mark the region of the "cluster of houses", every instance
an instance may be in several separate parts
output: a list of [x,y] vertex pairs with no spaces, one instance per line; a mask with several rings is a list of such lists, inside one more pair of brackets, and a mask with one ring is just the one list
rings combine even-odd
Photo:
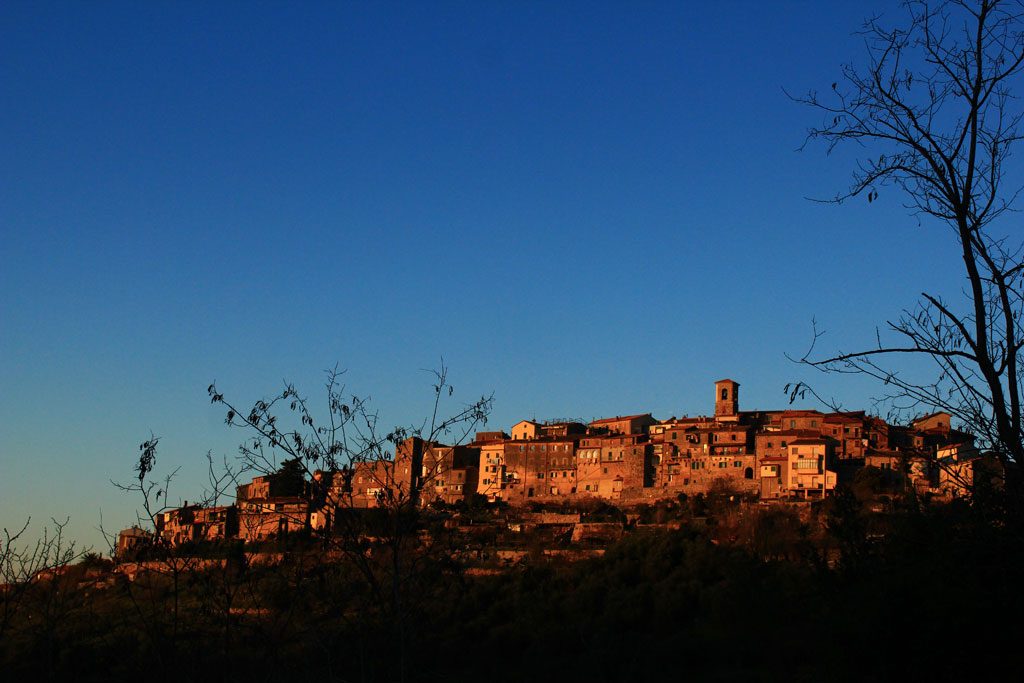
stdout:
[[[340,510],[371,508],[405,503],[458,505],[477,497],[518,505],[597,498],[625,505],[723,490],[767,500],[799,500],[826,497],[839,483],[867,465],[891,472],[895,480],[920,492],[945,497],[961,496],[971,488],[976,472],[989,462],[974,446],[972,435],[951,428],[950,414],[941,412],[923,416],[902,427],[860,411],[824,413],[814,410],[740,411],[738,383],[725,378],[715,383],[714,416],[671,418],[660,422],[649,413],[600,419],[591,422],[523,420],[505,431],[478,432],[472,444],[451,446],[411,437],[398,445],[393,458],[353,464],[336,472],[315,471],[312,480],[278,474],[257,477],[237,490],[236,504],[220,507],[185,506],[160,513],[155,521],[158,535],[170,545],[229,537],[253,542],[304,528],[325,529]],[[146,531],[135,528],[123,531],[118,548],[125,552],[146,539]]]

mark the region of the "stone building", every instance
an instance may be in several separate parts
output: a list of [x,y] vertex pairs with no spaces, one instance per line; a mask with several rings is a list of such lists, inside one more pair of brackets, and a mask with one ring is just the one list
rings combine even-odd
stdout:
[[801,498],[822,498],[835,488],[837,480],[837,472],[827,468],[835,456],[834,447],[830,441],[822,437],[815,438],[798,438],[788,443],[788,456],[787,460],[788,474],[783,481],[783,491],[785,495]]
[[116,547],[115,554],[118,559],[123,559],[132,555],[142,548],[152,543],[153,539],[152,533],[138,526],[133,526],[119,532]]
[[646,434],[649,428],[658,422],[648,413],[599,419],[591,422],[589,432],[594,434],[605,433],[612,435],[619,434]]
[[[623,432],[616,430],[608,434],[586,436],[580,442],[576,456],[577,470],[575,493],[613,499],[620,499],[638,494],[642,489],[653,484],[655,471],[652,465],[653,451],[648,434]],[[643,422],[635,422],[639,426]]]
[[424,450],[421,469],[420,498],[423,503],[443,502],[449,505],[468,500],[477,493],[479,474],[481,448],[474,446],[448,446],[435,443],[427,446]]
[[560,437],[581,436],[586,434],[587,428],[585,424],[577,421],[554,420],[547,421],[540,425],[540,436],[552,438]]
[[504,463],[504,485],[501,498],[511,502],[520,502],[534,498],[569,495],[575,493],[577,476],[576,469],[576,451],[578,439],[573,437],[536,438],[528,441],[513,441],[506,443],[503,455]]
[[541,424],[531,420],[523,420],[512,426],[511,435],[512,440],[529,440],[537,438],[540,432]]
[[489,442],[480,444],[480,463],[478,476],[477,493],[484,496],[491,502],[504,499],[506,489],[510,482],[507,473],[505,461],[505,451],[507,447],[506,442]]
[[178,546],[186,543],[213,540],[235,536],[238,532],[239,517],[237,505],[209,507],[190,505],[186,502],[182,507],[163,511],[157,514],[155,518],[157,536],[167,545]]
[[255,541],[277,537],[309,527],[311,510],[305,489],[305,483],[294,476],[282,476],[277,473],[255,477],[250,483],[238,487],[236,497],[238,509],[238,536],[244,540]]
[[248,542],[277,538],[311,527],[310,515],[311,511],[308,503],[303,497],[287,496],[278,496],[271,499],[249,499],[239,502],[239,538]]
[[715,402],[715,420],[723,422],[738,421],[740,416],[739,409],[739,383],[729,379],[723,379],[715,382],[716,397]]
[[[403,490],[395,481],[396,461],[378,460],[376,461],[358,462],[343,471],[340,476],[335,476],[331,486],[331,500],[341,507],[348,507],[360,509],[378,507],[387,503],[388,495],[401,494]],[[403,470],[409,464],[402,464]],[[403,491],[408,495],[408,487]]]

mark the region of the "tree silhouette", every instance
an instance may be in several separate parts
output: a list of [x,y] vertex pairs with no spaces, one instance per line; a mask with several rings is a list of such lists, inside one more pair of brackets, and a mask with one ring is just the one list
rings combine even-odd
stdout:
[[[212,384],[207,388],[212,403],[226,407],[225,422],[248,435],[238,448],[243,471],[269,476],[280,486],[295,486],[307,504],[302,524],[325,548],[340,555],[362,577],[368,601],[366,611],[379,611],[394,643],[396,678],[405,679],[412,634],[409,626],[420,602],[436,588],[437,577],[423,570],[429,555],[418,540],[421,494],[440,471],[420,474],[413,456],[399,468],[399,454],[421,446],[423,459],[430,450],[443,450],[442,440],[453,446],[463,444],[478,427],[487,423],[494,397],[485,395],[469,403],[448,406],[455,394],[443,358],[438,369],[432,371],[432,402],[422,423],[382,430],[377,412],[371,408],[369,399],[347,394],[339,368],[326,371],[325,393],[326,409],[321,413],[289,382],[273,397],[258,400],[247,410],[238,408]],[[371,480],[370,488],[376,491],[369,511],[354,502],[352,479],[355,470]],[[331,517],[331,525],[312,529],[309,515],[314,509],[327,511]],[[329,488],[341,493],[336,497],[329,495]],[[368,538],[374,538],[372,552]]]
[[[861,195],[873,203],[881,187],[894,187],[920,223],[947,227],[958,246],[965,287],[961,298],[925,292],[917,303],[876,333],[876,344],[868,348],[820,357],[814,346],[823,333],[815,326],[811,347],[800,361],[823,371],[869,375],[885,385],[883,400],[895,414],[937,409],[948,411],[987,448],[993,449],[1006,461],[1022,462],[1021,392],[1022,308],[1024,301],[1022,241],[1006,223],[1021,185],[1009,185],[1007,161],[1020,137],[1021,107],[1012,90],[1024,62],[1024,9],[1019,2],[952,0],[938,3],[907,1],[905,25],[889,29],[873,18],[862,30],[868,58],[865,66],[847,65],[825,95],[812,91],[795,99],[824,115],[820,124],[809,129],[807,142],[821,141],[829,152],[843,144],[863,149],[849,187],[829,200],[838,203]],[[923,380],[911,376],[898,359],[910,356],[929,358],[937,365],[935,374]],[[791,389],[794,396],[810,388],[800,383]]]

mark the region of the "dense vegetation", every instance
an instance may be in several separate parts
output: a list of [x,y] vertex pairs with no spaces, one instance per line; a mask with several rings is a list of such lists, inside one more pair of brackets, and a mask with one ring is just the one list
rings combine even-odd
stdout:
[[1019,637],[1024,598],[1017,587],[1024,572],[1021,517],[995,494],[979,504],[919,505],[911,499],[879,513],[876,496],[866,499],[849,489],[811,516],[789,508],[758,508],[711,504],[703,521],[692,518],[692,501],[664,512],[644,511],[646,518],[677,516],[687,520],[677,530],[637,525],[601,557],[570,563],[529,551],[523,564],[501,572],[467,571],[466,537],[434,531],[435,541],[401,556],[379,551],[363,569],[344,554],[328,554],[298,539],[283,547],[285,561],[276,565],[257,565],[236,544],[217,549],[222,562],[206,569],[173,557],[168,572],[140,574],[134,582],[110,573],[109,562],[92,555],[55,579],[35,581],[25,592],[7,592],[0,661],[7,680],[241,680],[293,679],[353,681],[496,679],[618,681],[678,679],[715,680],[858,680],[983,678],[993,673]]

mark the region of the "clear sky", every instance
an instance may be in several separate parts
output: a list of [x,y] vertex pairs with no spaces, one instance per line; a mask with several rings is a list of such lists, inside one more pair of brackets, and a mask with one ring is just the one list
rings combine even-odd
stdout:
[[[782,90],[828,89],[842,63],[863,56],[856,29],[869,13],[899,14],[896,2],[348,3],[55,3],[8,1],[0,10],[0,526],[70,514],[75,536],[97,545],[99,514],[112,529],[131,523],[135,501],[112,489],[109,479],[129,479],[139,443],[152,432],[162,437],[158,470],[183,466],[175,498],[194,498],[201,485],[205,451],[231,455],[240,438],[205,396],[210,381],[241,403],[278,391],[285,377],[312,395],[335,362],[345,368],[351,392],[371,396],[386,423],[421,420],[431,400],[429,369],[445,357],[459,400],[495,392],[494,429],[527,417],[594,417],[650,411],[660,418],[712,410],[712,382],[726,375],[741,382],[744,409],[783,407],[783,384],[811,376],[783,358],[805,348],[814,315],[830,334],[821,342],[830,349],[872,339],[874,325],[898,314],[923,289],[956,292],[955,254],[939,230],[916,225],[891,194],[838,207],[809,202],[846,186],[852,156],[798,148],[816,115],[788,100]],[[849,408],[869,408],[874,386],[846,378],[816,378]]]

